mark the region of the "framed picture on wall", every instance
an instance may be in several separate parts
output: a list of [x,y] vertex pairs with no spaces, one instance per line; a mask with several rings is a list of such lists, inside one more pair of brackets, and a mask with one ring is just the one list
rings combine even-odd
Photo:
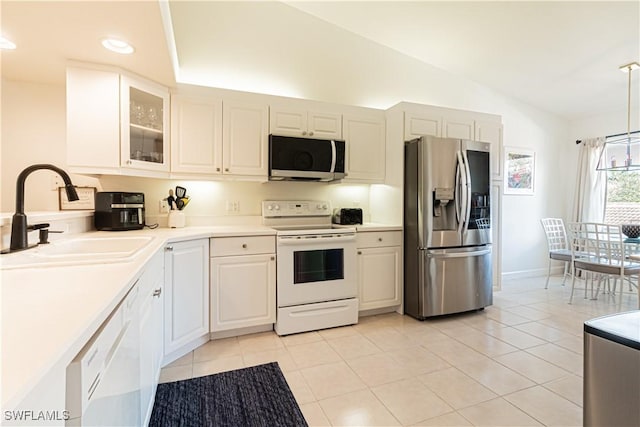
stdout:
[[534,195],[535,173],[535,152],[531,150],[513,147],[505,147],[504,151],[505,155],[504,162],[504,194],[521,195]]

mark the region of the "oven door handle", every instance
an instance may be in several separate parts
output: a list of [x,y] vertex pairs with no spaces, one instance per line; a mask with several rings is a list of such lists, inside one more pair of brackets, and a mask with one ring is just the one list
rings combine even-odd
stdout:
[[311,246],[317,244],[324,244],[336,242],[344,242],[355,241],[355,234],[350,235],[346,235],[326,237],[319,236],[309,237],[311,236],[297,237],[278,237],[278,245],[305,246]]

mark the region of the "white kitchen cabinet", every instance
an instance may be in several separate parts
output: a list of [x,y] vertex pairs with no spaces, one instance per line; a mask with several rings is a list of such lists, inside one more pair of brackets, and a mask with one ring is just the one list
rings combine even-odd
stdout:
[[148,425],[151,414],[163,356],[163,346],[164,324],[163,319],[164,305],[164,256],[162,252],[158,252],[147,265],[144,273],[139,283],[140,295],[140,355],[139,359],[140,365],[140,404],[142,425]]
[[169,96],[168,89],[149,81],[134,77],[109,67],[95,67],[69,66],[67,70],[67,161],[70,171],[80,173],[139,175],[148,176],[165,176],[169,169]]
[[454,115],[447,115],[443,117],[442,130],[442,137],[470,140],[474,140],[474,118],[464,115]]
[[164,343],[164,362],[167,363],[184,354],[208,340],[209,328],[209,245],[208,238],[188,241],[170,243],[165,246],[165,271],[164,314],[165,318]]
[[235,175],[268,177],[268,125],[269,109],[267,105],[225,100],[223,104],[223,173]]
[[474,118],[463,114],[456,114],[450,113],[446,110],[440,111],[428,110],[423,112],[405,112],[405,140],[409,140],[417,138],[421,136],[432,136],[474,140]]
[[222,173],[223,162],[222,127],[222,100],[218,98],[201,96],[197,97],[185,95],[175,94],[171,98],[171,173],[179,173],[213,175],[218,175]]
[[271,236],[212,238],[210,251],[211,255],[211,308],[210,327],[212,333],[235,329],[273,324],[276,319],[276,283],[275,238]]
[[405,112],[404,119],[404,140],[410,140],[424,136],[431,136],[442,137],[442,116],[435,114],[428,115],[424,113],[410,112]]
[[280,135],[302,137],[310,137],[320,139],[341,139],[342,135],[342,114],[333,112],[323,112],[310,110],[303,108],[296,108],[292,106],[283,107],[271,106],[270,115],[270,133]]
[[346,144],[345,168],[348,180],[352,180],[376,182],[384,183],[386,166],[385,157],[385,148],[386,137],[385,120],[383,116],[370,116],[345,114],[343,118],[343,133]]
[[475,139],[479,141],[491,143],[490,161],[491,175],[491,180],[502,180],[503,174],[502,158],[503,148],[503,125],[498,122],[479,120],[475,120]]
[[121,165],[126,168],[165,172],[169,171],[169,94],[168,89],[152,82],[121,74],[120,81],[121,143]]
[[376,232],[358,231],[357,236],[359,307],[359,311],[399,306],[402,301],[402,270],[403,266],[402,257],[402,231],[388,231]]

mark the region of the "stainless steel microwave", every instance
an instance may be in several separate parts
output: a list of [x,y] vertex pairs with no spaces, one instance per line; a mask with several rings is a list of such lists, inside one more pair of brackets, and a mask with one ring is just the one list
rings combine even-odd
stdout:
[[285,136],[269,135],[269,180],[288,180],[331,181],[345,178],[345,141],[302,138]]

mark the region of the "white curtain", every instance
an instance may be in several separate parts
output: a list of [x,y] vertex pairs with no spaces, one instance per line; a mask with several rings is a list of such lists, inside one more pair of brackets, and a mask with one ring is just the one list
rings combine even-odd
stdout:
[[582,141],[579,154],[576,187],[576,191],[574,197],[574,206],[572,220],[580,222],[603,222],[605,213],[607,182],[607,171],[596,171],[599,158],[605,143],[605,137],[599,137],[584,140]]

